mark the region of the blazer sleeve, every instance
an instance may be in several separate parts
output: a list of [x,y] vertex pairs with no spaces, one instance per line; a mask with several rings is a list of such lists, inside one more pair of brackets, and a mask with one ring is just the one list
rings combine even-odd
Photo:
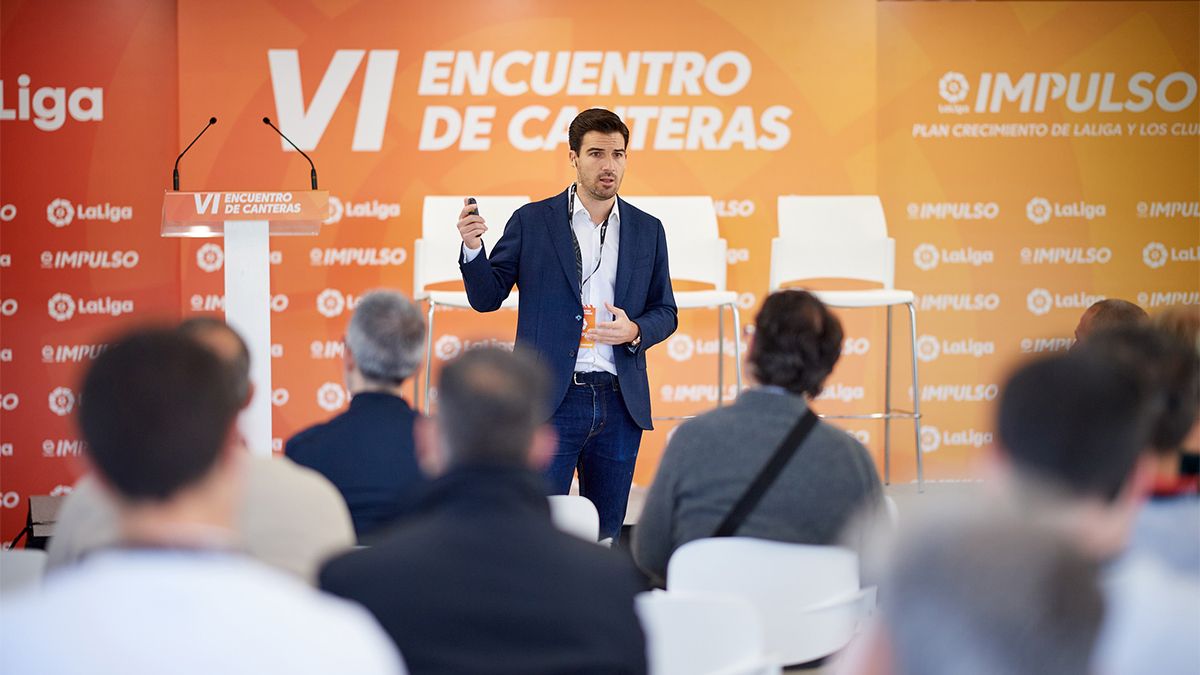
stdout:
[[668,338],[677,329],[677,308],[673,294],[670,276],[665,232],[661,222],[655,219],[656,235],[655,256],[645,309],[640,316],[630,318],[639,326],[641,333],[641,343],[637,349],[644,350]]
[[523,226],[520,209],[512,215],[506,226],[502,236],[489,257],[485,247],[471,262],[463,263],[460,249],[456,249],[469,303],[478,312],[488,312],[498,310],[518,281]]

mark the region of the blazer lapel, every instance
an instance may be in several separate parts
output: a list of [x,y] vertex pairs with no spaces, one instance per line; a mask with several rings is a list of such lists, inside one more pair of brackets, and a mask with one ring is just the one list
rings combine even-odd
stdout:
[[550,202],[549,206],[545,212],[545,219],[550,241],[557,254],[561,267],[574,293],[574,297],[582,302],[581,295],[580,280],[577,274],[574,247],[569,229],[569,214],[567,214],[567,191],[566,190]]
[[638,248],[638,244],[635,240],[641,229],[636,227],[632,214],[625,201],[617,197],[617,208],[619,209],[620,229],[618,260],[614,290],[614,304],[618,307],[625,308],[625,295],[629,286],[635,252]]

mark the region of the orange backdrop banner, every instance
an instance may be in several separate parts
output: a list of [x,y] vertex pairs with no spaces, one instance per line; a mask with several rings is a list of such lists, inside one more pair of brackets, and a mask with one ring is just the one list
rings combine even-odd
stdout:
[[[174,156],[213,115],[220,119],[181,162],[182,188],[195,192],[307,190],[309,164],[261,123],[267,115],[315,161],[331,213],[317,238],[272,240],[272,347],[275,450],[292,434],[345,408],[341,336],[359,296],[375,287],[412,291],[414,254],[426,195],[467,195],[506,195],[550,196],[570,184],[565,127],[579,110],[599,105],[622,113],[632,132],[624,195],[710,195],[728,246],[728,286],[737,292],[746,324],[766,292],[779,195],[880,194],[896,246],[896,285],[916,292],[921,388],[909,389],[907,321],[897,314],[895,394],[901,408],[920,396],[928,425],[921,440],[927,480],[972,480],[972,464],[992,440],[991,409],[1006,371],[1027,354],[1068,347],[1078,313],[1099,297],[1126,297],[1148,308],[1200,303],[1200,105],[1197,100],[1199,17],[1196,2],[892,3],[872,0],[612,3],[597,7],[545,1],[452,3],[208,1],[89,3],[69,7],[6,0],[3,6],[0,221],[0,421],[0,535],[10,539],[21,526],[27,496],[68,489],[81,443],[70,422],[81,370],[120,323],[224,310],[222,241],[160,239],[162,195]],[[733,392],[732,330],[719,337],[715,312],[681,312],[679,332],[648,355],[656,415],[689,415],[716,405],[718,339],[725,340],[727,397]],[[816,406],[821,412],[848,413],[881,406],[884,317],[869,311],[846,312],[843,357]],[[440,313],[432,351],[435,366],[478,344],[512,345],[515,314]],[[904,424],[893,430],[893,482],[915,478],[915,441]],[[648,486],[673,421],[646,435],[634,482]],[[882,426],[857,421],[846,427],[882,460]]]

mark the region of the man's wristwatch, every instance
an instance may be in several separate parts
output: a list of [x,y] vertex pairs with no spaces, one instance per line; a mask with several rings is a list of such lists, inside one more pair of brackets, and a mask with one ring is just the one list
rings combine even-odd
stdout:
[[[642,339],[640,328],[638,325],[638,334],[632,341],[628,343],[630,348],[634,350],[639,349]],[[635,326],[637,326],[636,322],[633,322]]]

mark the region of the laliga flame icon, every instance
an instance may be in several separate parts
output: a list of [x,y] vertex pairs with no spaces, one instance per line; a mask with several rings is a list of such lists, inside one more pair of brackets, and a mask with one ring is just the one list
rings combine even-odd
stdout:
[[1027,295],[1027,308],[1033,314],[1039,316],[1047,314],[1051,309],[1053,304],[1053,300],[1052,296],[1048,290],[1040,288],[1035,288]]
[[952,104],[959,103],[966,99],[969,91],[969,85],[965,76],[961,73],[954,71],[949,71],[940,78],[938,85],[939,89],[939,93],[945,101]]
[[63,387],[56,387],[50,394],[48,400],[50,410],[59,416],[66,416],[72,412],[75,402],[75,395],[69,388]]
[[222,268],[224,259],[223,249],[215,244],[211,243],[206,243],[199,248],[196,255],[196,261],[198,268],[205,272],[212,273]]
[[318,296],[316,302],[317,308],[320,313],[325,316],[331,318],[341,315],[344,311],[346,303],[342,293],[334,289],[326,288]]
[[435,342],[435,354],[438,359],[444,361],[452,359],[456,357],[461,353],[463,348],[462,341],[457,336],[451,335],[443,335]]
[[932,452],[940,448],[941,437],[939,429],[936,427],[928,425],[922,425],[920,437],[921,452],[926,453]]
[[344,208],[342,201],[338,198],[330,195],[329,200],[330,216],[324,221],[324,224],[333,224],[337,223],[343,218]]
[[74,213],[74,208],[70,201],[62,198],[56,198],[47,205],[47,218],[50,223],[56,227],[64,227],[72,222]]
[[690,360],[693,356],[695,352],[695,341],[690,335],[684,334],[677,334],[668,340],[667,347],[668,354],[672,359],[680,362]]
[[325,382],[319,389],[317,393],[317,403],[323,409],[331,412],[342,408],[345,404],[347,398],[345,389],[341,385],[331,382]]
[[939,253],[936,247],[928,243],[919,244],[914,250],[913,255],[913,264],[923,271],[928,271],[937,267],[940,259]]
[[917,355],[919,359],[924,362],[930,362],[936,360],[940,354],[940,345],[938,339],[931,335],[922,335],[917,342]]
[[1032,223],[1040,225],[1044,224],[1050,220],[1052,211],[1051,204],[1047,199],[1039,197],[1035,197],[1027,203],[1026,210],[1027,217]]
[[59,322],[63,322],[68,320],[73,317],[76,309],[76,304],[74,299],[69,295],[65,293],[57,293],[49,299],[48,306],[48,310],[49,316]]
[[1168,257],[1168,251],[1164,244],[1157,242],[1150,242],[1144,248],[1142,253],[1144,265],[1152,269],[1157,269],[1162,267],[1166,264]]

